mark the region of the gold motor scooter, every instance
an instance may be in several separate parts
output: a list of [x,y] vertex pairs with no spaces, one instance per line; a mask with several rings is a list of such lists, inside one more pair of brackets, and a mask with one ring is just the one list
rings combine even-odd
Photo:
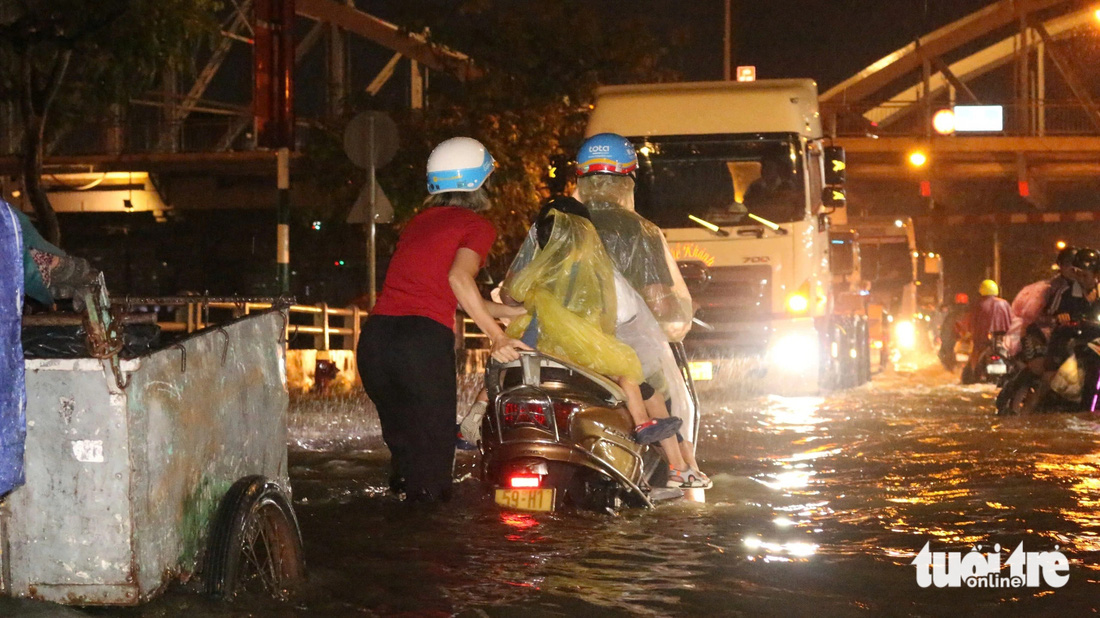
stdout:
[[[535,352],[523,352],[519,360],[503,364],[491,361],[485,378],[490,402],[481,431],[482,479],[493,488],[495,502],[502,506],[523,511],[553,511],[568,507],[612,512],[623,506],[652,507],[656,502],[683,497],[682,489],[664,487],[669,469],[657,450],[635,442],[631,436],[633,423],[625,405],[625,397],[617,385],[605,377],[569,363]],[[695,415],[699,410],[689,378]]]

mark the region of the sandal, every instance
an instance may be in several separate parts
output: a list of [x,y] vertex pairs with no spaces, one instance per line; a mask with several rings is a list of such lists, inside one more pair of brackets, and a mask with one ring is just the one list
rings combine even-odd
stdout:
[[633,433],[633,437],[636,442],[640,444],[651,444],[662,440],[671,437],[676,434],[682,424],[682,419],[675,417],[664,417],[666,418],[653,419],[642,424],[635,426]]
[[688,489],[709,489],[713,487],[713,482],[704,474],[700,471],[689,468],[681,471],[674,468],[670,468],[668,480],[665,486]]

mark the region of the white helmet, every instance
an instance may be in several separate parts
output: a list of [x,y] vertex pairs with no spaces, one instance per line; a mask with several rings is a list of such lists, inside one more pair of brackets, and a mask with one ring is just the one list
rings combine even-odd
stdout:
[[429,194],[455,191],[472,192],[480,188],[495,169],[496,162],[485,147],[477,140],[466,137],[456,137],[441,142],[431,153],[427,162],[427,187]]

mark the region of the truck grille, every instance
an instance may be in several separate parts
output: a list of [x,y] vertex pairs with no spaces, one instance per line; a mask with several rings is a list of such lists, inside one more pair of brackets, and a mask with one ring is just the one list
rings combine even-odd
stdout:
[[[728,325],[732,323],[761,321],[770,319],[772,311],[771,300],[771,267],[767,265],[727,266],[709,268],[701,277],[695,269],[689,278],[686,264],[682,269],[689,284],[693,299],[699,308],[695,316],[715,328],[713,333],[698,327],[693,328],[691,336],[708,337],[718,336],[724,331],[729,331]],[[698,269],[698,262],[689,268]]]

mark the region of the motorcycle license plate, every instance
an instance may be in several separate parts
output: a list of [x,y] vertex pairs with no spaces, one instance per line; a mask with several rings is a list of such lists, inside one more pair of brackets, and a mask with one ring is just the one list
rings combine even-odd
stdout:
[[988,374],[993,375],[1004,375],[1007,369],[1006,365],[998,363],[996,364],[991,364],[987,365],[986,369]]
[[499,505],[520,510],[546,512],[554,511],[555,489],[528,489],[495,489],[495,502]]

